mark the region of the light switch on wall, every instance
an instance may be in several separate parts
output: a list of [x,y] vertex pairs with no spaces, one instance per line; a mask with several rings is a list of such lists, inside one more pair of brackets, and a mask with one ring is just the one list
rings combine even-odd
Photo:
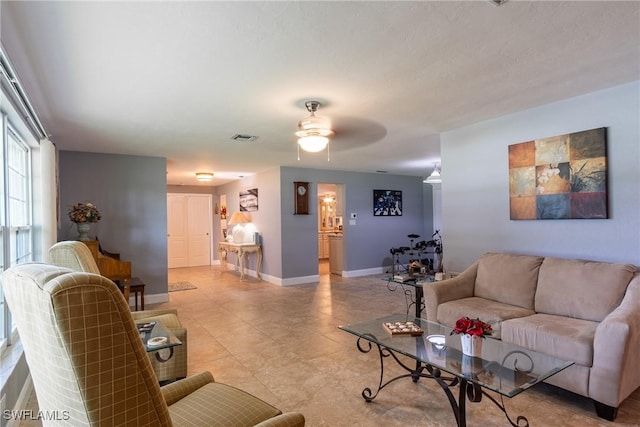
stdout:
[[357,213],[351,213],[350,216],[350,218],[355,220],[356,218],[357,220]]

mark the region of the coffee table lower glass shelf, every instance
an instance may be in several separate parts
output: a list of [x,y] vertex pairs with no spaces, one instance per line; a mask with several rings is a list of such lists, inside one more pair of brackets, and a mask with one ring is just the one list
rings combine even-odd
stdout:
[[[380,364],[380,379],[376,390],[367,387],[361,393],[366,402],[371,402],[383,388],[393,382],[403,378],[410,378],[415,382],[422,378],[434,379],[445,393],[451,405],[458,426],[462,427],[466,426],[466,400],[479,403],[484,395],[503,411],[510,424],[517,427],[528,426],[528,420],[523,416],[517,416],[515,423],[509,415],[502,400],[502,396],[511,398],[549,377],[572,365],[572,362],[562,360],[515,345],[490,338],[484,339],[480,358],[462,355],[460,335],[450,335],[452,329],[434,322],[403,314],[397,314],[355,324],[340,326],[339,328],[358,337],[357,347],[360,352],[367,353],[377,347]],[[403,335],[391,335],[383,324],[397,322],[413,322],[425,332],[421,336]],[[385,380],[384,371],[384,361],[391,358],[408,373]],[[486,391],[494,391],[500,395],[500,402]],[[459,387],[457,400],[454,394],[455,387]],[[409,364],[405,361],[403,356],[409,357]]]

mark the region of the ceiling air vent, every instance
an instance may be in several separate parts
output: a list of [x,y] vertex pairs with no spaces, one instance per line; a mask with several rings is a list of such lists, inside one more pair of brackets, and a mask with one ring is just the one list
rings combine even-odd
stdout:
[[235,141],[242,142],[249,142],[253,141],[258,138],[257,137],[257,136],[242,134],[234,134],[230,139]]

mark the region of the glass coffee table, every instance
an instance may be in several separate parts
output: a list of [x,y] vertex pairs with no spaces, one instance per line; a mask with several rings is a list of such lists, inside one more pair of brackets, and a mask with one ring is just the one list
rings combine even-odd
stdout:
[[[377,347],[380,363],[380,379],[376,390],[367,387],[361,393],[366,402],[371,402],[385,386],[400,379],[410,378],[416,383],[421,377],[435,380],[445,393],[450,402],[458,427],[466,427],[466,401],[480,402],[484,395],[503,411],[510,424],[517,427],[528,426],[528,420],[523,416],[518,416],[514,422],[507,412],[502,397],[513,397],[551,376],[572,365],[573,362],[562,360],[515,345],[490,338],[483,340],[481,357],[471,357],[462,354],[460,335],[450,335],[452,329],[434,322],[403,314],[397,314],[364,322],[341,326],[339,328],[358,337],[357,347],[360,352],[367,353]],[[412,336],[408,331],[406,335],[392,335],[383,324],[393,324],[397,322],[412,322],[423,330],[422,335]],[[384,362],[392,359],[408,373],[389,379],[384,378]],[[485,391],[490,390],[500,395],[500,402]],[[456,386],[458,394],[457,400],[454,394]]]

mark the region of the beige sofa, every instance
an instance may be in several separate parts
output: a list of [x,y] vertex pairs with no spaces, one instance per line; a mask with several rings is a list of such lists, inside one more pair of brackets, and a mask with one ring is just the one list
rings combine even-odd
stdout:
[[640,274],[633,265],[608,263],[556,258],[495,253],[487,253],[459,275],[451,279],[434,283],[424,288],[427,318],[452,327],[457,319],[463,316],[478,317],[483,320],[494,322],[495,338],[576,363],[570,367],[549,378],[547,382],[592,399],[599,417],[614,421],[619,404],[640,386]]

